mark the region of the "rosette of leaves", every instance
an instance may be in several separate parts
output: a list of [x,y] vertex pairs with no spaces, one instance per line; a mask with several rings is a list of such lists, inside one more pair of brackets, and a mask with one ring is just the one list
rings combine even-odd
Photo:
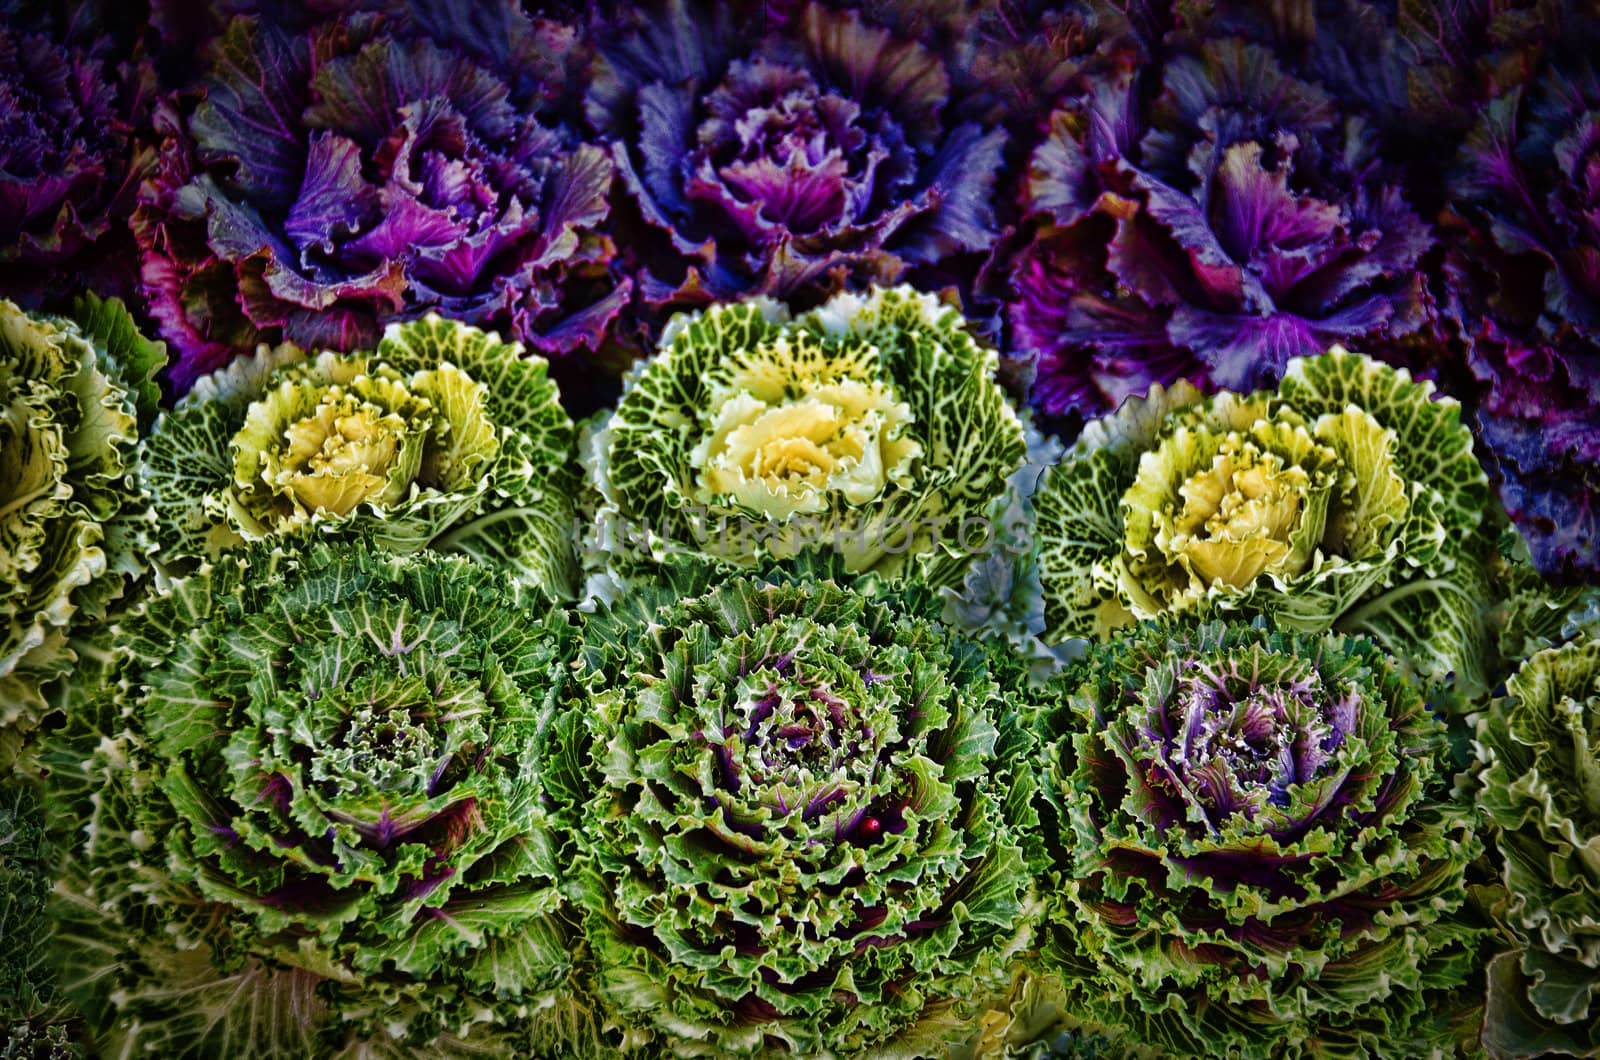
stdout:
[[612,164],[601,147],[581,142],[561,106],[575,35],[568,26],[527,17],[512,0],[464,6],[410,0],[382,5],[381,13],[337,7],[290,21],[239,14],[204,50],[196,105],[184,94],[165,102],[157,120],[163,141],[159,171],[142,186],[133,225],[143,253],[142,284],[151,313],[176,352],[170,378],[176,392],[263,342],[347,351],[370,347],[386,322],[434,311],[480,326],[494,327],[550,356],[598,346],[630,288],[609,273],[615,248],[598,227],[607,216]]
[[1547,576],[1568,581],[1600,579],[1600,352],[1600,216],[1594,209],[1600,190],[1600,73],[1592,57],[1600,41],[1600,21],[1555,3],[1535,14],[1537,32],[1527,34],[1548,47],[1512,47],[1516,33],[1481,76],[1492,94],[1480,104],[1459,155],[1450,188],[1454,206],[1441,300],[1480,386],[1478,431],[1506,508],[1532,546],[1535,561]]
[[583,857],[577,888],[602,995],[623,1025],[679,1055],[934,1055],[940,1043],[966,1037],[971,1009],[1009,984],[1009,955],[1025,941],[1031,915],[1025,851],[1034,821],[1028,738],[1018,721],[1023,670],[1007,650],[989,651],[940,627],[937,598],[923,589],[870,598],[818,576],[838,568],[731,578],[709,564],[673,563],[658,583],[585,617],[573,701],[545,777],[569,811]]
[[1469,811],[1449,801],[1444,726],[1430,717],[1420,696],[1380,649],[1364,638],[1270,632],[1263,627],[1211,623],[1194,628],[1149,622],[1096,648],[1062,680],[1060,704],[1044,714],[1043,837],[1050,856],[1050,925],[1042,959],[1068,983],[1072,1010],[1161,1055],[1246,1057],[1444,1055],[1475,1052],[1482,1007],[1480,950],[1489,932],[1469,902],[1465,868],[1480,851]]
[[840,295],[796,319],[767,299],[724,305],[677,318],[666,331],[660,352],[629,375],[617,411],[592,440],[595,487],[602,498],[600,523],[618,536],[604,560],[625,579],[669,553],[689,551],[741,566],[793,556],[809,545],[829,545],[843,555],[850,572],[918,577],[935,586],[957,580],[970,556],[990,543],[988,504],[1001,496],[1025,452],[1022,426],[994,377],[999,356],[968,333],[959,312],[930,296],[901,287]]
[[122,52],[86,4],[39,10],[40,5],[6,0],[0,3],[0,149],[0,288],[8,297],[31,307],[91,288],[107,293],[129,290],[127,219],[133,207],[135,190],[154,162],[154,152],[136,139],[147,124],[155,86],[153,73],[142,57]]
[[206,378],[157,423],[143,449],[140,474],[160,515],[163,565],[181,571],[249,542],[277,540],[296,535],[363,535],[381,547],[402,552],[425,548],[462,553],[562,596],[570,592],[575,568],[571,507],[577,479],[570,466],[575,434],[543,361],[492,333],[432,315],[421,320],[390,325],[374,351],[307,357],[292,347],[261,351]]
[[1006,134],[977,122],[945,122],[952,82],[952,54],[869,21],[860,13],[810,3],[770,21],[762,5],[703,5],[669,1],[625,9],[596,30],[597,64],[585,106],[590,123],[608,139],[629,204],[631,269],[647,307],[657,314],[755,295],[812,303],[848,284],[898,283],[908,271],[936,266],[955,256],[988,249],[997,235],[990,201]]
[[1125,398],[1183,377],[1202,387],[1245,389],[1276,384],[1290,360],[1341,343],[1387,350],[1430,319],[1419,264],[1434,238],[1411,206],[1395,168],[1379,157],[1376,131],[1362,104],[1296,72],[1267,45],[1232,36],[1191,42],[1169,36],[1149,62],[1130,44],[1085,57],[1029,160],[1017,200],[1029,224],[1027,241],[1008,254],[1007,316],[1013,346],[1038,360],[1032,401],[1049,416],[1106,415]]
[[1401,370],[1337,348],[1323,356],[1292,360],[1278,389],[1242,396],[1227,391],[1205,399],[1184,382],[1127,402],[1115,416],[1088,424],[1075,447],[1050,473],[1034,502],[1048,637],[1104,638],[1134,620],[1215,609],[1270,615],[1279,625],[1310,632],[1340,627],[1370,633],[1409,663],[1440,677],[1475,670],[1475,639],[1485,602],[1459,559],[1483,519],[1488,489],[1457,404]]
[[465,559],[423,553],[400,557],[359,540],[226,556],[147,601],[122,623],[112,681],[53,748],[52,819],[79,826],[60,880],[57,937],[63,987],[80,1006],[100,1052],[175,1056],[456,1055],[489,1048],[525,1055],[579,1048],[592,1024],[573,984],[575,952],[558,883],[565,870],[537,762],[537,748],[558,705],[573,638],[567,618],[540,597]]
[[31,733],[71,694],[62,679],[77,663],[88,681],[89,659],[79,658],[86,641],[115,609],[144,564],[148,543],[148,506],[130,475],[141,425],[153,415],[159,393],[150,379],[165,361],[163,348],[141,337],[120,301],[101,302],[91,296],[79,301],[75,318],[31,315],[0,299],[0,773],[27,762]]
[[1600,829],[1600,804],[1595,795],[1600,769],[1596,735],[1600,728],[1600,640],[1589,638],[1542,651],[1530,658],[1507,682],[1506,693],[1478,717],[1478,805],[1485,814],[1503,864],[1506,903],[1498,912],[1516,945],[1490,963],[1485,1042],[1497,1056],[1600,1055],[1600,1005],[1594,996],[1600,985],[1600,891],[1590,864]]

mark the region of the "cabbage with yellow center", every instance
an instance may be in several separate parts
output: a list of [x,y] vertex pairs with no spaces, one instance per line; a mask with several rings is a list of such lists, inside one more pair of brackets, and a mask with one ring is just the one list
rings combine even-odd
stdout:
[[1359,354],[1337,349],[1318,357],[1293,359],[1279,387],[1247,395],[1224,392],[1206,398],[1186,383],[1153,388],[1147,398],[1129,399],[1116,414],[1086,425],[1073,451],[1047,474],[1035,498],[1038,567],[1049,639],[1106,638],[1125,625],[1182,611],[1220,609],[1267,615],[1282,627],[1311,633],[1333,628],[1368,635],[1421,671],[1448,681],[1477,672],[1485,620],[1475,580],[1479,575],[1487,485],[1457,404],[1406,373]]
[[142,447],[140,475],[155,502],[162,529],[161,562],[169,575],[181,575],[249,541],[276,540],[290,535],[361,536],[389,551],[407,553],[423,549],[460,553],[563,597],[575,590],[576,559],[572,539],[574,430],[544,361],[493,333],[433,315],[390,326],[374,351],[315,355],[287,346],[239,359],[202,380],[159,421]]
[[624,584],[653,570],[668,555],[690,553],[745,567],[815,548],[841,554],[850,572],[898,579],[911,576],[936,587],[955,584],[990,545],[991,511],[1026,452],[1021,423],[996,380],[998,354],[975,341],[957,309],[904,286],[838,295],[799,317],[763,298],[680,315],[665,329],[660,352],[633,370],[614,414],[591,437],[588,457],[599,507],[588,555],[598,584]]
[[[403,377],[391,367],[361,358],[345,360],[329,354],[304,370],[290,371],[272,392],[250,406],[244,424],[234,438],[234,488],[229,497],[231,518],[241,537],[252,540],[286,533],[318,518],[346,518],[364,505],[376,512],[395,507],[417,491],[447,492],[468,486],[462,462],[441,459],[440,450],[450,450],[452,439],[471,439],[473,452],[470,466],[477,469],[494,457],[498,444],[483,407],[482,387],[452,365]],[[442,477],[437,469],[453,465],[454,473]]]
[[696,500],[706,505],[725,503],[759,516],[783,519],[796,514],[826,513],[834,495],[852,507],[868,504],[881,496],[891,480],[904,481],[923,447],[905,433],[913,420],[910,409],[883,380],[830,376],[834,373],[806,371],[817,357],[796,357],[794,342],[787,337],[751,352],[746,362],[712,392],[709,431],[690,456],[700,475]]
[[1123,590],[1133,615],[1145,619],[1188,606],[1217,592],[1247,591],[1264,573],[1287,579],[1304,571],[1324,530],[1330,498],[1338,480],[1338,453],[1317,441],[1303,424],[1259,421],[1243,431],[1218,432],[1201,425],[1179,428],[1141,458],[1137,477],[1123,498],[1126,561],[1122,574]]

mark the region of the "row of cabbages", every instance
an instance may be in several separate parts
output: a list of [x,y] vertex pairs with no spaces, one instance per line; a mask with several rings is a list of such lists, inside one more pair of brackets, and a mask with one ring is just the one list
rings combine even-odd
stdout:
[[166,358],[115,301],[82,300],[73,318],[34,316],[0,302],[0,512],[5,765],[19,771],[0,807],[0,982],[14,1055],[314,1056],[611,1054],[1401,1056],[1600,1050],[1595,838],[1600,829],[1600,650],[1594,597],[1543,585],[1492,499],[1456,405],[1399,371],[1345,350],[1293,361],[1276,390],[1205,397],[1179,382],[1088,426],[1070,453],[1050,449],[995,384],[997,357],[937,298],[904,287],[838,296],[800,317],[759,299],[677,319],[612,411],[576,430],[537,355],[439,316],[391,326],[373,351],[313,354],[285,345],[230,364],[159,414],[152,379]]
[[1276,386],[1290,359],[1342,343],[1431,378],[1466,405],[1505,506],[1551,578],[1600,582],[1600,23],[1589,0],[1050,0],[595,0],[0,0],[0,291],[32,308],[82,289],[126,293],[173,354],[164,378],[174,394],[265,341],[350,352],[373,347],[387,323],[437,312],[508,336],[549,357],[569,405],[587,412],[614,399],[618,376],[678,311],[764,295],[802,309],[875,282],[953,291],[998,342],[1019,390],[1062,433],[1180,377],[1203,389]]

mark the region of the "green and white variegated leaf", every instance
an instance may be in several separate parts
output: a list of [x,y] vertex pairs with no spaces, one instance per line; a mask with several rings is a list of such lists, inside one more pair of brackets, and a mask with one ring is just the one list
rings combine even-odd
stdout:
[[1490,620],[1495,637],[1499,667],[1495,685],[1536,653],[1579,638],[1600,636],[1600,586],[1551,586],[1535,568],[1527,540],[1497,512],[1499,529],[1495,553],[1489,565],[1494,604]]
[[1036,967],[1021,967],[1015,972],[1011,992],[977,1021],[970,1037],[949,1050],[949,1060],[1158,1060],[1158,1054],[1096,1028],[1082,1025],[1069,1008],[1066,990],[1058,975],[1040,972]]
[[1294,360],[1279,390],[1199,399],[1186,386],[1179,401],[1157,387],[1146,400],[1130,399],[1117,414],[1085,427],[1084,439],[1052,472],[1036,504],[1048,639],[1106,637],[1134,620],[1178,613],[1264,615],[1283,628],[1319,633],[1342,623],[1377,635],[1419,673],[1476,690],[1486,687],[1482,665],[1483,611],[1472,598],[1481,573],[1472,557],[1456,558],[1484,517],[1488,492],[1457,404],[1388,365],[1336,348],[1323,356]]
[[938,598],[922,587],[870,597],[840,586],[843,558],[812,553],[784,572],[731,575],[706,562],[668,562],[657,585],[642,585],[585,618],[572,707],[553,729],[541,771],[584,855],[573,880],[604,997],[629,1033],[661,1054],[758,1055],[783,1047],[808,1055],[937,1055],[1008,979],[1010,962],[1028,938],[1033,793],[1027,732],[1017,723],[1026,670],[1005,645],[992,650],[953,635],[937,624]]
[[120,626],[113,682],[62,731],[51,750],[53,819],[78,830],[59,884],[63,983],[97,1034],[127,1053],[153,1048],[162,1055],[318,1056],[352,1048],[430,1050],[452,1037],[509,1036],[523,1055],[551,1033],[542,1020],[598,1026],[577,980],[579,955],[560,883],[568,863],[537,768],[537,755],[562,697],[573,630],[542,594],[456,556],[391,554],[359,538],[233,552],[144,602]]
[[1393,455],[1402,479],[1436,496],[1433,513],[1444,529],[1439,539],[1460,542],[1481,522],[1488,498],[1487,476],[1473,453],[1471,432],[1461,421],[1459,402],[1437,393],[1431,381],[1413,381],[1408,372],[1334,346],[1326,355],[1290,359],[1279,392],[1285,404],[1311,419],[1328,414],[1342,414],[1351,404],[1365,411],[1398,436]]
[[[846,557],[850,572],[950,586],[959,580],[977,550],[962,544],[963,523],[980,524],[1026,451],[1021,424],[997,382],[998,356],[971,337],[958,311],[905,287],[841,295],[792,321],[780,305],[763,298],[680,317],[665,331],[660,352],[629,373],[618,408],[595,436],[603,453],[590,470],[602,504],[588,553],[620,582],[643,576],[669,555],[690,553],[745,568],[794,555],[811,545],[828,545]],[[982,542],[975,524],[967,537]],[[782,449],[794,459],[773,458]]]
[[1480,529],[1458,550],[1448,571],[1426,572],[1370,595],[1338,618],[1338,630],[1369,637],[1388,650],[1415,679],[1432,689],[1431,704],[1458,719],[1477,707],[1500,679],[1491,612],[1498,588],[1494,581],[1497,566],[1493,539]]
[[1044,599],[1038,569],[1038,554],[1033,538],[1033,500],[1043,475],[1059,461],[1063,450],[1059,441],[1040,431],[1024,418],[1027,454],[1022,466],[1009,478],[1006,492],[990,505],[987,514],[987,547],[975,557],[960,584],[940,590],[945,602],[944,619],[970,635],[1001,637],[1034,663],[1035,677],[1046,678],[1064,660],[1060,650],[1050,651],[1040,638],[1045,629]]
[[70,317],[84,334],[95,344],[108,373],[127,393],[134,409],[141,433],[147,430],[160,410],[161,390],[156,378],[167,362],[165,343],[145,337],[120,299],[102,299],[91,293],[84,293],[74,300]]
[[1477,718],[1477,799],[1500,857],[1506,900],[1496,912],[1516,945],[1491,966],[1485,1040],[1500,1056],[1519,1057],[1558,1053],[1579,1056],[1600,1056],[1600,897],[1593,880],[1600,857],[1600,757],[1595,753],[1600,726],[1600,640],[1585,637],[1532,655],[1506,683],[1506,693]]
[[1034,504],[1036,547],[1045,608],[1045,639],[1052,644],[1070,638],[1101,638],[1135,620],[1118,596],[1124,523],[1120,500],[1136,477],[1141,456],[1155,447],[1169,415],[1202,401],[1201,392],[1182,379],[1169,387],[1153,384],[1147,397],[1129,397],[1116,413],[1086,425],[1077,443],[1062,461],[1044,473]]
[[1068,1011],[1162,1057],[1276,1057],[1453,1056],[1474,1051],[1483,1008],[1479,972],[1492,934],[1469,890],[1466,869],[1481,850],[1468,812],[1448,799],[1450,772],[1441,759],[1446,735],[1412,685],[1371,641],[1328,634],[1314,637],[1237,624],[1150,622],[1117,635],[1062,675],[1054,708],[1040,715],[1044,755],[1042,824],[1050,910],[1042,964],[1063,979]]
[[0,301],[0,772],[33,768],[31,735],[56,705],[72,700],[72,687],[94,684],[94,668],[86,658],[74,677],[66,677],[80,659],[74,644],[114,615],[144,571],[150,521],[149,507],[129,475],[151,376],[164,362],[164,348],[139,337],[121,302],[83,301],[83,321],[31,315],[9,302]]
[[250,405],[266,396],[269,382],[278,371],[305,361],[306,352],[287,343],[276,347],[260,346],[253,355],[235,358],[219,371],[200,378],[172,409],[161,414],[141,444],[137,475],[160,517],[158,565],[177,574],[191,568],[200,557],[213,556],[244,544],[244,539],[227,524],[224,490],[233,477],[233,457],[229,443],[243,424]]
[[[562,598],[573,595],[577,573],[572,506],[578,477],[571,466],[574,434],[544,361],[491,333],[433,315],[390,325],[372,353],[306,355],[289,347],[261,350],[200,381],[180,405],[162,417],[144,448],[141,473],[164,523],[163,556],[177,575],[248,541],[303,534],[364,537],[398,553],[426,548],[464,554]],[[312,422],[321,403],[347,393],[369,410],[366,431],[375,439],[395,438],[394,454],[367,468],[385,484],[381,491],[364,493],[353,508],[297,493],[314,474],[289,459],[291,433]]]

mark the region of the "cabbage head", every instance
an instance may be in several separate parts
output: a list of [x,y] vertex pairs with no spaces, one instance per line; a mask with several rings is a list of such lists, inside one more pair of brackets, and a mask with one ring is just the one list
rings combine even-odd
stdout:
[[672,553],[693,553],[743,567],[794,556],[809,545],[829,545],[843,556],[851,574],[912,575],[937,586],[958,580],[970,557],[991,542],[986,506],[1001,495],[1026,452],[1022,426],[995,379],[998,355],[974,339],[957,310],[905,286],[842,294],[793,320],[779,304],[760,299],[678,316],[666,330],[660,352],[630,374],[616,412],[591,442],[607,562],[624,578]]
[[82,299],[74,319],[28,314],[11,302],[0,300],[0,773],[32,758],[32,734],[63,700],[62,678],[82,660],[83,639],[113,612],[145,565],[148,507],[130,476],[141,424],[152,415],[159,393],[150,379],[165,361],[164,348],[141,337],[121,302]]
[[223,556],[124,619],[111,682],[53,746],[53,820],[80,825],[58,884],[62,987],[79,1004],[102,1055],[218,1056],[455,1055],[470,1044],[529,1056],[580,1040],[590,1023],[572,984],[574,951],[559,886],[565,868],[537,767],[536,749],[557,707],[574,636],[565,615],[497,573],[458,557],[393,554],[359,539]]
[[405,553],[425,547],[467,555],[535,585],[566,594],[574,571],[571,504],[577,481],[569,463],[575,434],[542,358],[525,356],[521,346],[465,324],[430,315],[422,320],[390,325],[374,352],[307,356],[291,347],[259,351],[202,380],[156,426],[144,448],[142,475],[162,519],[163,562],[182,569],[245,544],[304,535],[365,535],[384,548]]
[[1371,632],[1399,655],[1441,675],[1468,667],[1479,600],[1452,578],[1460,551],[1483,521],[1488,489],[1457,403],[1405,372],[1337,347],[1323,356],[1293,359],[1277,389],[1240,395],[1225,391],[1205,400],[1185,382],[1128,400],[1116,415],[1088,424],[1074,449],[1050,473],[1034,502],[1048,637],[1103,638],[1136,620],[1219,610],[1268,615],[1287,628],[1316,633],[1334,627]]
[[1148,622],[1099,646],[1060,678],[1061,698],[1041,716],[1048,924],[1042,960],[1069,985],[1070,1009],[1163,1056],[1320,1057],[1455,1055],[1474,1051],[1482,1005],[1480,948],[1489,931],[1470,902],[1465,868],[1480,851],[1468,809],[1450,802],[1445,729],[1382,650],[1366,638],[1297,634],[1217,621],[1196,627]]
[[1498,1056],[1533,1056],[1553,1051],[1580,1056],[1600,1055],[1600,893],[1600,684],[1600,640],[1584,639],[1536,653],[1507,681],[1506,694],[1478,718],[1478,802],[1491,826],[1490,833],[1502,859],[1507,902],[1501,916],[1516,945],[1490,963],[1486,1041]]
[[1024,943],[1032,919],[1026,845],[1034,822],[1029,739],[1018,719],[1025,668],[1006,647],[992,652],[941,627],[938,597],[921,588],[869,597],[847,588],[808,560],[800,571],[733,576],[705,562],[669,563],[658,585],[643,586],[584,620],[573,702],[544,773],[569,813],[583,859],[577,888],[602,996],[625,1027],[664,1052],[685,1055],[942,1055],[939,1042],[967,1036],[978,1006],[1009,986],[1009,956]]

